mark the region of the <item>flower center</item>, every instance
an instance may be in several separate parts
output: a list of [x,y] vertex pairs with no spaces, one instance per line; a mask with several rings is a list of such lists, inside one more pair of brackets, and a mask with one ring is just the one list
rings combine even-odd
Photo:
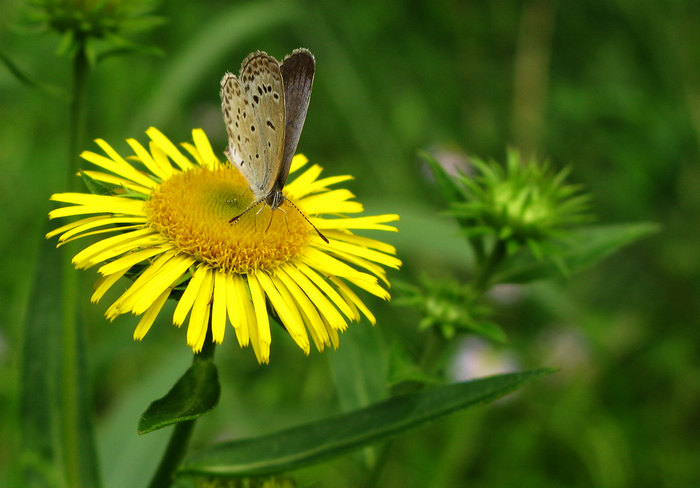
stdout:
[[264,202],[253,208],[231,225],[229,221],[246,210],[253,199],[247,182],[237,170],[230,168],[209,169],[198,168],[181,173],[177,173],[160,185],[146,203],[145,207],[150,224],[173,241],[179,249],[214,267],[230,272],[245,273],[254,269],[268,269],[298,256],[307,242],[311,227],[297,211],[287,203],[283,203],[279,210],[272,212]]

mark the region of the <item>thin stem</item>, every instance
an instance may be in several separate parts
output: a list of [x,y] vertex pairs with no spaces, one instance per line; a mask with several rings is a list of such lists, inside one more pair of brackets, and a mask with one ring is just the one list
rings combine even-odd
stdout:
[[[166,488],[171,486],[174,480],[174,472],[180,465],[186,454],[190,439],[196,423],[196,419],[177,423],[174,428],[172,434],[162,458],[156,471],[148,486],[150,488]],[[215,348],[215,344],[212,339],[211,326],[211,317],[209,327],[202,351],[194,356],[193,362],[200,361],[212,361],[214,356]]]
[[197,419],[177,423],[176,424],[163,457],[149,485],[149,488],[166,488],[171,486],[174,480],[172,475],[183,459]]
[[[86,390],[84,332],[77,313],[77,302],[76,298],[79,285],[78,277],[70,263],[70,254],[75,250],[68,245],[64,250],[62,281],[61,352],[61,370],[62,452],[67,486],[92,486],[99,483],[99,479]],[[85,134],[87,82],[89,68],[85,54],[84,42],[79,42],[79,47],[73,60],[73,74],[72,99],[70,107],[68,178],[68,187],[74,187],[77,160],[76,151]]]
[[478,273],[474,286],[475,290],[479,293],[484,293],[489,286],[494,273],[505,257],[506,255],[506,243],[504,240],[498,239],[488,256],[487,260],[483,264]]
[[70,132],[69,147],[68,184],[70,188],[75,189],[77,185],[76,173],[79,169],[78,165],[79,161],[78,157],[78,153],[83,144],[85,137],[85,133],[87,117],[87,84],[89,72],[89,65],[85,50],[85,42],[81,41],[73,61],[73,78],[72,95],[70,109]]

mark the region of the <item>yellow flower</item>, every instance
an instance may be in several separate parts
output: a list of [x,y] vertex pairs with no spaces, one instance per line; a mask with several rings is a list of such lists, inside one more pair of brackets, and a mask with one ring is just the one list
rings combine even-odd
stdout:
[[[397,215],[347,217],[364,210],[347,189],[328,189],[332,185],[349,180],[351,176],[320,177],[322,168],[313,164],[286,185],[283,192],[331,242],[326,245],[301,214],[287,203],[274,213],[264,204],[260,212],[250,211],[233,225],[228,220],[242,212],[253,199],[247,183],[238,170],[217,158],[203,130],[193,130],[193,144],[182,143],[188,157],[155,128],[148,129],[149,149],[133,139],[126,140],[135,153],[128,162],[103,140],[95,140],[106,156],[86,151],[80,156],[105,171],[82,171],[87,183],[106,194],[60,193],[50,199],[70,205],[50,211],[49,218],[90,215],[49,232],[47,238],[59,235],[59,245],[81,237],[115,233],[88,246],[73,257],[73,264],[81,270],[101,264],[92,302],[96,302],[125,275],[134,281],[105,313],[110,320],[126,312],[141,316],[133,337],[140,341],[149,330],[168,297],[178,297],[173,317],[174,326],[183,325],[189,313],[187,344],[196,352],[201,351],[210,323],[214,343],[223,342],[227,320],[233,325],[240,347],[251,345],[259,362],[268,363],[271,340],[267,303],[299,347],[308,355],[310,349],[309,334],[319,352],[329,345],[338,348],[338,333],[346,330],[348,321],[359,321],[361,313],[375,324],[374,315],[347,284],[351,284],[388,301],[388,281],[383,266],[398,268],[401,264],[392,245],[352,233],[356,229],[397,231],[386,223],[399,220]],[[299,172],[309,161],[299,154],[292,161],[291,173]]]

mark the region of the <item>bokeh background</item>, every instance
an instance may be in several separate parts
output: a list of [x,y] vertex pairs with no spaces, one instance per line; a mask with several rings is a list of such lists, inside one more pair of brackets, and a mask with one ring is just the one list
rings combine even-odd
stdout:
[[[468,2],[453,0],[383,2],[363,1],[164,2],[157,10],[168,22],[139,40],[162,49],[163,56],[136,54],[106,59],[90,74],[86,149],[95,150],[92,138],[104,138],[125,154],[127,136],[146,141],[145,130],[154,124],[174,141],[189,141],[192,128],[203,127],[218,150],[226,145],[218,92],[222,73],[235,71],[247,53],[260,48],[280,58],[300,45],[316,54],[317,72],[309,114],[299,149],[331,175],[354,174],[350,187],[370,213],[400,213],[399,234],[389,236],[405,265],[389,276],[411,282],[418,275],[469,277],[469,254],[416,151],[429,150],[447,164],[460,164],[471,155],[502,160],[509,145],[572,167],[571,181],[584,184],[593,195],[594,209],[602,223],[651,221],[661,224],[661,232],[626,249],[596,267],[565,280],[495,290],[493,298],[510,343],[501,346],[463,335],[454,339],[451,380],[516,369],[556,365],[560,372],[492,405],[454,415],[404,435],[390,444],[390,455],[374,484],[387,487],[459,487],[562,486],[618,488],[700,486],[700,372],[698,368],[700,293],[700,5],[697,1],[555,0]],[[47,228],[48,195],[66,189],[70,60],[56,57],[59,36],[30,28],[26,2],[3,0],[0,5],[0,50],[34,80],[58,88],[56,95],[24,85],[0,65],[0,264],[0,439],[0,481],[18,465],[21,342],[40,241]],[[416,329],[420,317],[410,309],[373,302],[379,322],[373,329],[366,322],[349,328],[337,352],[312,353],[308,359],[279,331],[275,332],[270,366],[258,367],[251,350],[239,350],[231,332],[216,353],[224,387],[220,406],[198,424],[193,448],[218,440],[264,433],[360,405],[384,391],[385,352],[397,343],[418,355],[426,336]],[[89,387],[92,391],[99,456],[106,487],[143,486],[153,469],[169,432],[137,436],[136,421],[149,402],[165,393],[192,360],[182,331],[172,327],[165,312],[141,344],[130,340],[137,318],[123,317],[110,324],[102,317],[111,297],[96,306],[88,302],[95,271],[79,273],[86,289],[79,307],[87,325]],[[367,450],[294,473],[301,486],[363,486],[367,480],[366,464],[378,451]]]

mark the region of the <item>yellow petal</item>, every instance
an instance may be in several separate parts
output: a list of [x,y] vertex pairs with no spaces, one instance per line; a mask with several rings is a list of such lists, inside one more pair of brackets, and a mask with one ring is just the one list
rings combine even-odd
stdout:
[[[93,222],[98,221],[105,220],[105,216],[93,216],[95,217],[90,217],[71,222],[55,229],[49,232],[45,236],[45,238],[48,239],[57,235],[65,232],[70,231],[78,227],[91,224]],[[111,216],[106,219],[112,218]]]
[[207,267],[201,264],[195,271],[177,305],[173,317],[173,324],[177,326],[181,326],[193,305],[203,283],[207,275]]
[[125,178],[101,172],[88,170],[83,170],[82,172],[92,179],[113,185],[119,187],[123,187],[145,195],[150,195],[152,187],[148,187],[134,183]]
[[171,291],[170,289],[167,289],[159,296],[157,298],[145,312],[134,331],[133,338],[139,341],[143,339],[151,327],[166,301]]
[[170,178],[175,172],[175,170],[172,165],[166,154],[155,142],[151,141],[149,144],[149,149],[155,163],[159,167],[163,173],[168,174],[163,180]]
[[121,230],[122,227],[114,224],[133,223],[139,223],[143,224],[147,221],[145,217],[117,217],[111,216],[97,216],[78,220],[78,221],[63,226],[47,234],[47,239],[58,234],[62,234],[58,241],[62,241],[76,235],[97,227],[108,225],[114,226],[114,230]]
[[200,154],[195,146],[189,143],[185,142],[184,142],[180,144],[192,157],[197,163],[200,167],[204,166],[204,163]]
[[143,237],[152,235],[154,232],[151,228],[146,228],[110,237],[97,242],[87,247],[87,248],[75,255],[72,261],[76,265],[85,263],[89,261],[91,257],[106,250],[114,248],[116,246],[121,246],[126,243],[128,244]]
[[258,335],[261,343],[261,352],[264,344],[269,345],[271,343],[271,339],[269,321],[267,310],[266,301],[261,287],[258,281],[256,272],[247,273],[247,280],[250,291],[256,318]]
[[201,266],[198,272],[204,275],[193,304],[187,331],[187,343],[193,350],[196,353],[201,351],[205,340],[209,323],[209,317],[211,309],[210,304],[212,298],[213,282],[213,274],[212,269],[206,266]]
[[284,300],[273,282],[273,278],[269,277],[266,272],[257,272],[256,277],[266,295],[277,312],[277,314],[292,338],[307,355],[310,347],[308,336],[304,327],[303,321],[293,302],[288,302]]
[[168,164],[168,169],[162,168],[139,142],[132,138],[126,140],[131,147],[135,154],[137,159],[154,175],[163,180],[168,178],[172,173],[172,168]]
[[[327,332],[319,315],[317,305],[313,304],[306,294],[297,283],[296,284],[280,266],[275,272],[275,276],[276,280],[275,285],[285,301],[289,303],[296,303],[306,319],[304,321],[315,340],[318,349],[318,340],[322,343],[329,344],[329,340]],[[318,289],[311,284],[319,295]]]
[[128,270],[133,266],[151,257],[162,253],[172,249],[172,245],[168,246],[159,246],[130,253],[107,264],[99,268],[98,272],[103,275],[109,275],[122,270]]
[[[385,225],[386,222],[392,222],[400,220],[398,215],[380,215],[376,216],[343,218],[336,218],[332,219],[326,218],[314,220],[314,224],[321,229],[356,229],[379,230],[397,232],[397,228],[389,225]],[[392,247],[387,244],[386,246]]]
[[226,274],[218,270],[214,272],[214,284],[212,310],[212,336],[214,342],[220,344],[224,338],[226,327],[226,302],[227,298],[226,281]]
[[[282,265],[278,271],[280,278],[290,290],[296,285],[306,294],[313,305],[328,321],[335,328],[342,330],[347,329],[347,324],[336,308],[326,297],[312,281],[292,265]],[[325,334],[319,332],[322,338]],[[350,313],[349,306],[347,312]]]
[[293,157],[290,168],[290,173],[294,173],[295,172],[304,166],[308,163],[308,158],[302,154],[298,154]]
[[172,142],[157,129],[151,126],[146,132],[149,137],[178,167],[184,171],[191,169],[195,167],[177,148]]
[[84,151],[79,155],[87,161],[115,174],[123,177],[145,187],[152,188],[158,185],[157,183],[138,171],[123,158],[103,140],[97,139],[95,142],[107,153],[109,157],[105,157],[96,153],[89,151]]
[[203,165],[212,169],[215,169],[221,166],[222,164],[216,156],[208,139],[205,133],[202,129],[194,129],[192,132],[193,141],[197,149],[203,160]]
[[256,327],[255,320],[255,315],[244,279],[239,275],[235,275],[227,274],[227,308],[230,322],[233,324],[239,344],[243,347],[248,345],[250,341],[250,330]]
[[[346,317],[352,321],[359,321],[360,317],[338,292],[323,278],[312,269],[302,263],[297,263],[296,268],[313,282],[320,290],[324,292],[343,313]],[[286,270],[290,271],[294,268],[290,267]]]
[[129,269],[124,269],[118,272],[107,276],[103,276],[99,278],[95,284],[95,290],[91,298],[91,303],[97,303],[104,295]]
[[364,315],[368,318],[372,325],[376,324],[376,319],[369,309],[366,306],[348,286],[339,279],[331,276],[331,280],[335,284],[339,292],[344,296],[346,300],[350,301],[361,310]]
[[81,193],[58,193],[51,196],[49,200],[58,201],[64,203],[70,203],[78,205],[77,207],[64,207],[53,210],[49,213],[49,218],[55,218],[64,216],[75,215],[82,213],[100,213],[123,214],[145,216],[143,200],[132,199],[116,196],[87,194]]
[[312,214],[329,214],[358,213],[364,211],[362,206],[359,202],[348,200],[355,197],[350,191],[343,189],[338,190],[333,190],[328,192],[315,194],[304,198],[298,201],[299,206],[307,213]]

